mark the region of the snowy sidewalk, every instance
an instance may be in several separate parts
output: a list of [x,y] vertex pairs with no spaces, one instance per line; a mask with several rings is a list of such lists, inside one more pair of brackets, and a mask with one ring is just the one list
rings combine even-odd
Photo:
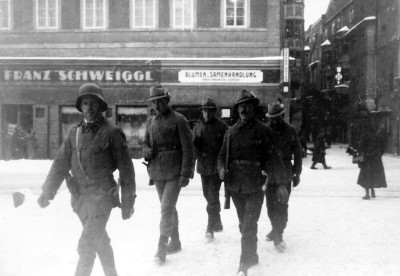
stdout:
[[[361,199],[364,192],[356,183],[359,171],[358,167],[351,163],[351,157],[345,153],[345,145],[334,145],[326,154],[327,164],[334,168],[325,171],[321,165],[317,165],[318,170],[310,170],[311,156],[304,160],[300,186],[294,189],[290,201],[288,227],[284,236],[288,247],[285,253],[278,253],[270,242],[264,240],[270,228],[265,206],[259,222],[258,241],[259,264],[250,270],[248,275],[398,275],[400,268],[400,233],[399,229],[400,199],[400,159],[383,158],[388,185],[388,189],[377,189],[377,199],[366,201]],[[154,188],[147,186],[148,176],[140,160],[135,160],[138,188],[138,196],[133,219],[123,222],[119,208],[113,211],[108,228],[116,256],[117,268],[120,276],[137,275],[235,275],[238,267],[240,251],[240,237],[235,209],[232,202],[231,209],[222,211],[224,231],[217,234],[213,243],[204,243],[204,236],[207,219],[204,200],[202,196],[200,179],[197,174],[187,188],[183,189],[178,202],[181,235],[183,250],[175,255],[168,256],[166,264],[160,267],[152,262],[157,247],[160,212],[157,194]],[[0,276],[73,275],[77,259],[76,248],[81,229],[80,223],[69,206],[69,194],[64,185],[55,199],[47,209],[40,209],[35,202],[51,163],[47,161],[20,160],[16,161],[0,161]],[[11,197],[12,192],[21,189],[32,192],[23,206],[14,209]],[[92,275],[104,275],[97,260]]]

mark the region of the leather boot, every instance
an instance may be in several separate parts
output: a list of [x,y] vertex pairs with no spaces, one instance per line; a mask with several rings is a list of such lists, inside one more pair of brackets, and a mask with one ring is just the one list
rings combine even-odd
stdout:
[[98,255],[104,272],[105,276],[118,276],[116,269],[114,255],[112,247],[109,244],[107,247],[98,252]]
[[158,249],[155,255],[155,259],[161,264],[163,264],[164,263],[166,259],[167,247],[168,237],[166,236],[160,235],[158,246]]
[[178,228],[174,228],[171,234],[171,238],[167,246],[167,255],[176,253],[180,251],[181,251],[182,247],[181,248],[181,243],[179,235],[179,231]]
[[210,214],[208,216],[208,222],[205,237],[208,240],[212,240],[214,237],[214,231],[215,219],[214,215]]
[[215,216],[215,220],[213,230],[216,232],[221,232],[223,230],[223,226],[221,221],[221,217],[219,213]]

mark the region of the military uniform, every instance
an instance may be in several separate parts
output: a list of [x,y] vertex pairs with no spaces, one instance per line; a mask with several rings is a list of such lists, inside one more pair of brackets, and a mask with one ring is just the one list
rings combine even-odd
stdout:
[[[286,169],[286,174],[288,178],[287,187],[289,195],[291,191],[291,184],[294,175],[300,175],[302,170],[302,151],[300,141],[295,127],[283,121],[282,124],[278,129],[274,129],[274,133],[277,146],[281,153],[282,159]],[[278,186],[273,184],[272,178],[266,190],[266,201],[268,213],[272,226],[272,239],[278,238],[277,242],[281,241],[283,232],[286,227],[288,219],[288,203],[278,202],[277,198]],[[292,155],[294,160],[292,165]]]
[[202,118],[195,126],[193,130],[193,138],[195,149],[195,154],[197,161],[197,172],[201,175],[203,195],[207,201],[208,224],[207,229],[211,231],[216,231],[221,229],[222,225],[220,216],[221,206],[219,198],[219,193],[221,185],[221,181],[219,178],[217,168],[217,158],[223,142],[224,135],[228,127],[224,122],[217,118],[214,118],[206,122]]
[[[224,143],[218,157],[218,170],[224,172],[225,168],[226,155],[229,154],[229,179],[225,174],[225,185],[228,185],[228,189],[236,208],[239,221],[239,229],[242,235],[241,242],[241,254],[239,271],[247,273],[247,268],[258,263],[257,246],[257,237],[258,221],[261,211],[264,195],[262,188],[265,183],[266,177],[263,173],[263,170],[272,175],[278,182],[282,183],[286,182],[285,170],[281,158],[273,145],[271,128],[257,119],[254,118],[244,122],[240,120],[227,131],[224,138]],[[239,103],[251,100],[256,98],[243,89],[242,98],[239,94]],[[229,149],[226,148],[229,142]],[[271,170],[275,165],[275,170]],[[272,164],[272,160],[276,164]]]
[[71,171],[75,185],[75,192],[72,196],[71,201],[73,209],[77,214],[84,227],[78,245],[79,261],[75,275],[90,275],[97,252],[106,275],[117,275],[115,267],[113,252],[107,232],[106,227],[112,208],[119,204],[116,194],[116,182],[113,177],[113,172],[118,168],[122,193],[122,204],[126,204],[125,200],[130,200],[132,211],[136,188],[134,167],[128,151],[125,135],[121,130],[100,116],[90,124],[83,122],[71,129],[55,157],[49,173],[42,187],[42,193],[38,201],[42,207],[47,207],[43,200],[52,200],[63,181]]
[[179,237],[179,228],[178,214],[176,209],[176,205],[182,185],[181,179],[187,180],[193,177],[194,163],[194,148],[192,140],[192,136],[188,122],[183,115],[172,110],[166,105],[169,101],[169,95],[161,85],[157,84],[150,89],[150,101],[166,98],[168,99],[164,102],[164,114],[160,113],[152,116],[147,119],[145,135],[142,147],[145,159],[148,163],[147,170],[150,178],[150,182],[155,184],[161,204],[160,237],[156,257],[161,263],[165,262],[165,256],[167,252],[167,243],[169,238],[171,238],[169,246],[170,250],[168,253],[173,253],[181,249],[181,245]]

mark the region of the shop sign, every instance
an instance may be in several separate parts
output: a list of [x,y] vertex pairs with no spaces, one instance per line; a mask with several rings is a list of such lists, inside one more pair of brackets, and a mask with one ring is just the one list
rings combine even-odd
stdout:
[[156,81],[155,72],[148,70],[24,70],[0,69],[0,81],[11,82],[64,82],[87,81],[110,82],[124,82],[128,83],[143,82],[152,82]]
[[180,70],[178,74],[178,78],[179,82],[186,83],[206,83],[210,82],[225,83],[261,83],[263,80],[263,72],[260,70]]

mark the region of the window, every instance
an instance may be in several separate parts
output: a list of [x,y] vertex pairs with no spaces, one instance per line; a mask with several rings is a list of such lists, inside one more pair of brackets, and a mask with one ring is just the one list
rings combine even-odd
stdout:
[[246,16],[247,8],[246,10],[247,0],[224,0],[225,5],[224,10],[224,26],[227,27],[246,27],[247,21]]
[[83,28],[86,29],[102,29],[106,28],[106,10],[107,12],[106,5],[106,1],[108,0],[83,0]]
[[290,5],[286,6],[286,12],[285,16],[287,17],[294,16],[294,6]]
[[301,6],[296,6],[295,9],[295,16],[298,17],[303,17],[303,7]]
[[193,26],[193,1],[195,0],[173,0],[173,27],[176,28],[192,28]]
[[11,0],[0,0],[0,30],[7,30],[11,29]]
[[57,0],[36,0],[36,28],[39,29],[57,29],[58,27],[58,11],[59,1]]
[[155,14],[156,8],[155,4],[156,0],[132,0],[132,27],[135,28],[155,28],[155,21],[156,17]]
[[302,32],[302,23],[301,21],[297,21],[287,20],[286,23],[286,37],[297,37],[301,36]]

